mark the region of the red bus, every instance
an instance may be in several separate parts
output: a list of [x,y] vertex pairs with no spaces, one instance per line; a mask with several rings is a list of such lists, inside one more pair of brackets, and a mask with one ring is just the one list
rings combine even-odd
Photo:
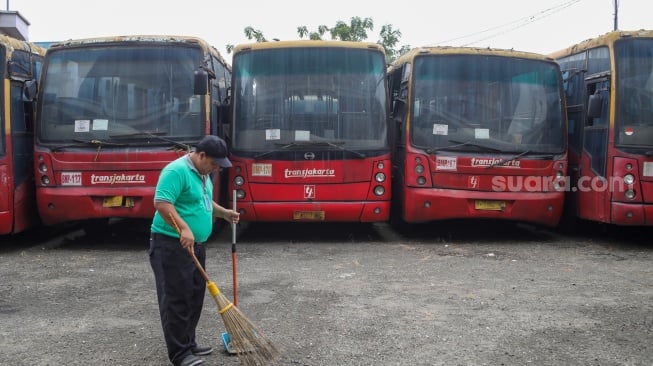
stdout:
[[43,67],[43,76],[38,98],[35,148],[35,163],[37,202],[40,216],[45,225],[81,221],[91,227],[99,227],[111,218],[151,218],[154,213],[153,196],[160,170],[170,161],[186,153],[206,134],[220,134],[219,121],[225,114],[222,110],[231,76],[231,69],[215,48],[197,37],[142,35],[71,40],[52,45],[47,51]]
[[564,77],[569,125],[569,153],[570,183],[569,196],[566,204],[571,216],[589,221],[628,226],[653,226],[653,30],[634,31],[613,31],[551,54],[559,62]]
[[243,221],[328,222],[366,222],[385,221],[389,218],[390,200],[390,152],[388,135],[387,92],[385,76],[385,54],[383,48],[373,43],[303,40],[246,44],[235,47],[233,58],[233,85],[230,158],[233,165],[229,173],[230,191],[236,189],[239,210]]
[[1,104],[0,109],[2,115],[0,133],[0,181],[2,185],[0,192],[0,235],[17,233],[39,224],[36,206],[32,165],[33,157],[34,99],[45,49],[29,43],[3,35],[0,38],[0,59],[3,65],[0,69],[0,79],[3,83],[0,93]]
[[518,221],[552,227],[558,224],[563,209],[565,177],[567,166],[566,119],[560,70],[555,61],[542,55],[508,50],[455,47],[427,47],[413,49],[392,63],[388,71],[389,84],[392,102],[392,117],[396,133],[393,145],[393,223],[416,223],[450,219],[493,219]]

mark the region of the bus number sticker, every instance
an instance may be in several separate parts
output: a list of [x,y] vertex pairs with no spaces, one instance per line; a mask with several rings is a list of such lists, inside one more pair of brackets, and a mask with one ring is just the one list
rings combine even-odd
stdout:
[[272,175],[272,164],[260,164],[254,163],[256,164],[252,164],[252,176],[262,176],[271,177]]
[[266,140],[280,140],[280,129],[266,129]]
[[442,156],[436,158],[436,170],[456,170],[457,168],[457,158],[455,157],[450,157]]
[[653,177],[653,162],[644,162],[643,167],[643,176],[652,177]]
[[81,186],[82,184],[82,176],[81,172],[62,172],[61,175],[61,185],[64,186]]
[[435,123],[437,124],[433,124],[433,135],[448,135],[448,125],[444,124],[439,124]]
[[75,120],[74,128],[74,132],[89,132],[90,130],[90,120]]

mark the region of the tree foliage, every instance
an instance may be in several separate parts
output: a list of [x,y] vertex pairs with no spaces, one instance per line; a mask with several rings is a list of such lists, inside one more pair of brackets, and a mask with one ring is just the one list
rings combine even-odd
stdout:
[[[300,39],[323,40],[328,33],[331,40],[352,41],[367,41],[368,37],[368,32],[374,31],[374,23],[372,18],[362,18],[357,16],[351,18],[348,24],[340,19],[332,28],[325,25],[319,25],[316,30],[312,31],[306,26],[297,26],[297,33]],[[410,49],[410,45],[404,45],[397,49],[398,44],[402,35],[400,30],[395,28],[390,24],[386,24],[381,27],[379,39],[376,43],[380,45],[385,49],[386,55],[386,61],[389,63],[406,52]],[[250,40],[254,40],[257,42],[267,42],[268,40],[264,37],[263,32],[248,25],[244,30],[245,36]],[[233,51],[234,46],[229,43],[226,47],[228,54]]]

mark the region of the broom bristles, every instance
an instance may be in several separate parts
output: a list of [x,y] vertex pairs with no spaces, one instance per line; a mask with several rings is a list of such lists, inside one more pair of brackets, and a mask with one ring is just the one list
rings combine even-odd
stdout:
[[229,347],[234,350],[242,366],[262,366],[271,365],[278,357],[280,353],[277,347],[264,335],[262,331],[245,316],[226,296],[222,294],[214,283],[208,282],[207,286],[218,307],[221,316],[230,339]]

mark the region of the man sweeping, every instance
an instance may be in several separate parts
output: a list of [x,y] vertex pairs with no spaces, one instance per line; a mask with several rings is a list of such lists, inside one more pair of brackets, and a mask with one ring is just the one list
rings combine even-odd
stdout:
[[[210,354],[213,348],[200,346],[196,341],[196,327],[199,321],[205,294],[206,283],[195,265],[189,252],[193,252],[204,268],[206,256],[204,242],[210,237],[214,217],[222,218],[231,224],[239,222],[239,213],[218,205],[212,198],[213,187],[210,173],[220,168],[229,168],[231,164],[227,157],[227,147],[224,141],[216,136],[210,135],[203,138],[197,145],[194,151],[169,163],[161,172],[155,191],[154,204],[156,211],[152,222],[149,253],[151,266],[154,273],[162,327],[170,361],[176,366],[194,366],[203,363],[198,356]],[[174,219],[179,229],[179,235],[172,221]]]

